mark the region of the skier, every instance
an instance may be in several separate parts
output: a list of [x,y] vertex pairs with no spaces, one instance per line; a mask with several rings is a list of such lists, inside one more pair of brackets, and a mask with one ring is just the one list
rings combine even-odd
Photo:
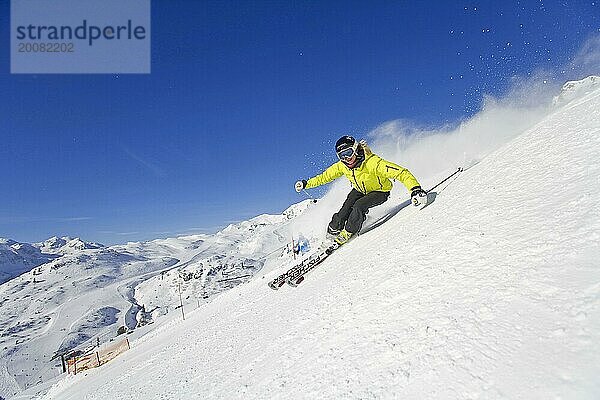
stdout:
[[344,175],[348,178],[353,188],[339,211],[333,215],[332,219],[327,228],[327,233],[335,237],[335,241],[340,245],[345,244],[354,235],[359,232],[370,208],[384,203],[388,199],[392,186],[391,179],[399,180],[410,191],[412,203],[417,206],[427,203],[427,194],[421,187],[419,183],[409,170],[405,168],[385,160],[371,152],[365,141],[358,142],[351,136],[343,136],[336,143],[335,148],[339,161],[330,166],[322,173],[307,180],[300,180],[296,182],[294,189],[298,192],[308,188],[313,188],[330,182]]

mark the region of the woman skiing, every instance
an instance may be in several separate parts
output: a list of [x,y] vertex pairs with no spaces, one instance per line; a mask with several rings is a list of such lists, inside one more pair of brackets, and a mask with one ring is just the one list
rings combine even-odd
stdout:
[[330,182],[343,175],[348,178],[353,188],[339,211],[333,215],[332,219],[328,226],[327,232],[335,237],[335,241],[340,245],[344,244],[355,234],[359,232],[370,208],[382,204],[388,199],[392,186],[391,178],[401,182],[411,193],[411,200],[416,207],[427,202],[427,194],[421,187],[419,183],[409,170],[396,164],[387,161],[372,153],[364,141],[358,142],[352,136],[343,136],[336,143],[335,148],[339,161],[330,166],[322,173],[307,180],[300,180],[296,182],[295,187],[297,193],[306,188],[313,188]]

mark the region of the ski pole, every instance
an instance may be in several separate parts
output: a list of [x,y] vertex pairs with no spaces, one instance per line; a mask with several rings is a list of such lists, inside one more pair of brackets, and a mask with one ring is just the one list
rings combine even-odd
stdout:
[[303,191],[308,198],[309,199],[314,203],[318,202],[317,201],[317,199],[312,198],[308,192],[307,193],[306,189],[301,190]]
[[461,172],[463,172],[463,168],[462,167],[458,167],[457,171],[456,171],[437,184],[433,187],[426,191],[426,193],[429,193],[442,184],[451,178],[455,175]]

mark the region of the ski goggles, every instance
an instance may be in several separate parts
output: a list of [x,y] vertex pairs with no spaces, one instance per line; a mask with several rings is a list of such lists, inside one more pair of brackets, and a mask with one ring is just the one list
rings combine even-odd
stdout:
[[349,159],[353,157],[356,153],[358,148],[358,142],[355,142],[353,146],[339,151],[338,150],[337,155],[340,160]]

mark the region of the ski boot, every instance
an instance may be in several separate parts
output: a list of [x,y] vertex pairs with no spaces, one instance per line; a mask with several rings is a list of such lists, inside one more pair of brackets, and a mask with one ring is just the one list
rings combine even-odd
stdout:
[[335,241],[339,246],[341,246],[349,241],[353,235],[353,234],[344,229],[336,236]]

